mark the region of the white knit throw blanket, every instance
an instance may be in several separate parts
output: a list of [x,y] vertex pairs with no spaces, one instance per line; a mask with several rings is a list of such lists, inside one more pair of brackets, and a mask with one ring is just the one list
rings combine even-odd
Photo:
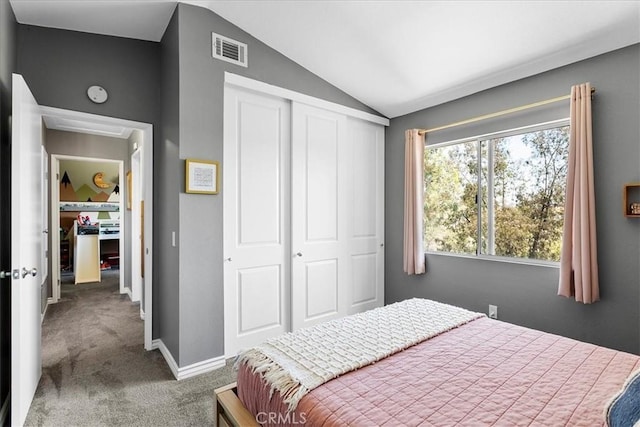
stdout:
[[303,396],[320,385],[343,374],[370,364],[425,340],[485,315],[453,306],[428,300],[414,298],[350,316],[323,323],[279,336],[240,354],[236,361],[236,366],[244,362],[255,372],[260,373],[271,388],[271,395],[277,389],[291,412]]

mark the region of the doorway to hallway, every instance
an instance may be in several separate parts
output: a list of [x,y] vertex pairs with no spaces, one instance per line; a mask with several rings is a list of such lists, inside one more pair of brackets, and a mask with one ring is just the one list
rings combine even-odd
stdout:
[[[129,295],[135,301],[139,295],[140,305],[140,316],[144,322],[144,349],[152,350],[152,256],[151,249],[153,245],[153,144],[152,125],[138,122],[42,106],[42,116],[47,132],[65,134],[68,138],[56,149],[50,149],[52,177],[50,188],[52,204],[59,195],[64,174],[59,168],[60,159],[65,156],[76,157],[83,142],[73,139],[73,135],[83,134],[104,137],[127,139],[130,143],[119,171],[117,183],[120,197],[119,206],[120,217],[118,227],[125,239],[120,239],[117,262],[121,274],[120,291]],[[52,285],[49,303],[56,303],[60,297],[60,269],[52,268]],[[52,248],[59,248],[62,233],[56,232],[51,235],[52,250],[51,255],[52,266],[60,265],[60,252]],[[109,146],[98,147],[92,152],[90,160],[98,160],[113,157],[109,152]],[[140,280],[132,280],[132,255],[136,253],[137,271],[142,271],[144,275]],[[143,219],[134,237],[131,227],[133,215]],[[54,231],[60,219],[53,217],[61,211],[52,207],[51,216]],[[133,177],[131,157],[134,153],[137,160],[136,168],[137,176]],[[88,172],[93,182],[98,173],[105,172],[97,169]],[[98,182],[102,184],[116,184],[108,182],[109,178],[102,174]],[[115,223],[109,223],[104,231],[115,233]],[[117,259],[113,258],[111,262],[107,259],[103,266],[114,263]],[[139,284],[140,289],[132,290],[133,283]],[[83,196],[79,199],[88,202],[88,197]],[[111,250],[107,253],[112,255],[116,252]],[[133,206],[134,199],[140,202]],[[92,221],[90,215],[89,223],[101,221]],[[132,195],[134,189],[136,194]]]

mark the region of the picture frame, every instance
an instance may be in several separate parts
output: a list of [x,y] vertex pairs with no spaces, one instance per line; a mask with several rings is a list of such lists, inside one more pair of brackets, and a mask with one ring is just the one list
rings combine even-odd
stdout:
[[129,169],[126,174],[126,187],[127,191],[126,206],[126,210],[131,210],[132,208],[132,173]]
[[197,159],[186,159],[185,163],[186,185],[185,192],[195,194],[219,194],[219,183],[220,169],[218,161],[213,161]]

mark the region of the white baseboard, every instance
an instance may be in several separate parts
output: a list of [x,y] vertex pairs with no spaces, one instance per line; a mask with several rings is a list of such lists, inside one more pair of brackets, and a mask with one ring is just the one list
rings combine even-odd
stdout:
[[154,340],[151,346],[155,347],[157,341],[157,347],[160,351],[168,365],[173,374],[176,379],[179,379],[178,365],[173,357],[162,341],[160,340]]
[[126,293],[131,301],[133,302],[132,293],[131,289],[125,285],[124,289],[124,293]]
[[9,392],[3,403],[1,408],[0,409],[0,426],[4,426],[6,423],[7,418],[9,410],[9,405],[10,401],[11,393]]
[[141,303],[140,308],[140,316],[141,320],[145,321],[145,314]]
[[209,372],[222,368],[226,365],[226,360],[224,356],[220,356],[192,364],[185,367],[179,368],[179,380],[188,378]]
[[225,357],[221,356],[192,364],[184,367],[179,367],[168,349],[167,349],[162,340],[152,340],[152,348],[158,348],[162,354],[166,361],[174,376],[177,380],[181,380],[209,372],[221,368],[225,366]]

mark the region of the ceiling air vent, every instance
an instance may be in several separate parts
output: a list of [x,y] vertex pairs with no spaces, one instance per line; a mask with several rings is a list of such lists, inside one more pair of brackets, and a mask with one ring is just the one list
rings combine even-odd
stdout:
[[212,32],[213,57],[239,65],[246,67],[248,66],[247,49],[247,45],[229,38],[213,33]]

